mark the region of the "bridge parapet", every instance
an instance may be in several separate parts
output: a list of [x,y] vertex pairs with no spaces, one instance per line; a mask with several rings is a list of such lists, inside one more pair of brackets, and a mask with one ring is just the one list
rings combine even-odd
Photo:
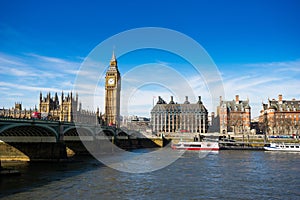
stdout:
[[[87,124],[81,123],[54,121],[50,120],[28,119],[2,118],[0,116],[0,140],[7,141],[13,141],[28,142],[32,141],[39,142],[37,141],[44,142],[54,142],[73,141],[71,140],[77,141],[81,139],[85,139],[90,140],[92,138],[96,139],[96,136],[103,136],[114,137],[119,135],[117,134],[122,132],[121,136],[126,136],[128,135],[115,127],[107,126],[102,126],[98,124]],[[51,136],[55,138],[55,140],[43,139],[37,137],[44,137],[46,136]]]
[[[7,139],[17,141],[29,142],[31,138],[23,138],[31,136],[32,141],[40,141],[42,142],[50,140],[40,139],[36,137],[54,136],[57,142],[62,142],[65,140],[69,141],[73,139],[77,141],[79,140],[78,136],[82,136],[87,137],[96,139],[103,136],[108,136],[111,140],[111,137],[121,137],[128,138],[128,134],[122,130],[112,126],[102,126],[99,124],[88,124],[76,122],[66,122],[49,120],[31,119],[2,118],[0,116],[0,137],[4,142],[6,138]],[[19,139],[13,138],[11,137],[19,137]],[[54,142],[52,138],[50,142]],[[9,138],[4,136],[9,136]]]

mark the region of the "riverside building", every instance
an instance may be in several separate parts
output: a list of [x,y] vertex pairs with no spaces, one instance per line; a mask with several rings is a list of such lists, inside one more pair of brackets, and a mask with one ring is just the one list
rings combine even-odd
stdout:
[[37,112],[40,114],[39,118],[46,120],[61,121],[70,122],[95,123],[103,123],[102,116],[98,108],[96,112],[89,111],[82,109],[81,103],[78,100],[78,96],[76,93],[75,99],[72,93],[64,94],[64,92],[61,93],[61,97],[59,98],[57,93],[52,97],[50,91],[44,98],[42,93],[40,93],[39,104],[39,108],[35,107],[34,109],[22,109],[22,103],[15,103],[15,108],[6,109],[4,108],[0,109],[0,117],[9,118],[27,119],[36,118],[32,115]]
[[208,114],[207,110],[203,104],[199,95],[197,103],[190,103],[187,96],[184,103],[180,104],[174,102],[172,95],[169,103],[167,103],[159,96],[156,104],[153,108],[151,112],[151,121],[152,131],[157,133],[160,132],[171,133],[180,132],[203,133],[207,133],[208,127]]
[[273,99],[272,100],[268,99],[268,103],[264,104],[263,102],[262,107],[263,107],[260,113],[259,122],[259,127],[260,131],[269,135],[294,135],[292,134],[299,135],[299,128],[300,122],[299,124],[300,114],[300,100],[293,99],[289,100],[284,100],[282,94],[279,94],[277,100]]
[[39,112],[47,114],[48,119],[59,121],[75,122],[94,123],[100,120],[101,118],[99,111],[97,108],[97,112],[88,111],[83,109],[81,104],[78,99],[78,94],[76,94],[75,99],[72,93],[73,92],[71,92],[67,94],[61,93],[60,102],[57,93],[55,93],[54,97],[51,97],[50,91],[44,98],[41,92],[40,94],[39,111]]
[[235,100],[229,101],[222,100],[222,97],[220,97],[220,105],[218,108],[219,117],[220,121],[220,132],[224,134],[227,134],[228,132],[232,132],[235,134],[249,133],[250,132],[251,124],[251,108],[249,104],[249,100],[241,100],[239,99],[239,95],[236,95]]

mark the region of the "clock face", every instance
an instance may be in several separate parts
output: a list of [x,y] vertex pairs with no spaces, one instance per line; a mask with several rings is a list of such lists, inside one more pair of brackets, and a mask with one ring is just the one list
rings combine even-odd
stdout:
[[113,85],[115,82],[114,78],[109,78],[108,80],[108,84],[111,85]]

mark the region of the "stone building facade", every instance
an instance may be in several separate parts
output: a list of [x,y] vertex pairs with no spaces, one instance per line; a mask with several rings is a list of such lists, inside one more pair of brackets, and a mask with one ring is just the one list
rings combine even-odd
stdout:
[[99,113],[99,109],[97,109],[97,112],[87,111],[88,110],[83,110],[81,104],[78,99],[78,94],[76,94],[75,99],[72,92],[68,93],[69,94],[64,94],[64,92],[61,93],[60,102],[57,93],[55,93],[54,97],[51,97],[50,91],[46,96],[47,97],[43,97],[41,92],[40,95],[39,112],[44,113],[48,115],[48,119],[60,121],[74,122],[91,123],[100,122],[101,118],[101,113]]
[[174,102],[172,96],[169,103],[167,103],[159,96],[157,103],[153,108],[151,112],[151,121],[152,131],[157,133],[160,132],[170,133],[179,132],[203,133],[207,133],[208,127],[208,114],[207,110],[203,104],[199,95],[199,100],[195,103],[191,103],[188,101],[188,97],[186,97],[186,101],[182,104],[178,104]]
[[119,71],[118,68],[117,60],[115,55],[113,51],[112,57],[110,61],[110,65],[106,73],[105,81],[105,112],[104,116],[106,125],[120,127],[120,110],[121,80],[121,76]]
[[291,100],[284,100],[282,95],[280,93],[277,100],[273,99],[272,100],[268,99],[268,103],[264,104],[263,102],[262,107],[263,107],[260,113],[259,122],[259,127],[260,131],[269,135],[294,135],[292,134],[299,135],[299,129],[300,121],[299,123],[300,115],[300,100],[293,99]]
[[48,120],[63,121],[70,122],[93,123],[98,123],[102,124],[102,115],[99,111],[99,109],[95,112],[84,110],[82,109],[81,104],[78,100],[78,94],[74,99],[72,92],[66,95],[62,91],[61,95],[60,102],[57,93],[52,97],[51,96],[50,91],[44,98],[41,92],[40,94],[39,107],[37,108],[27,110],[22,108],[22,103],[15,103],[15,108],[5,109],[6,108],[0,109],[0,117],[10,118],[14,118],[31,119],[33,115],[33,113],[38,112],[41,114],[41,119]]
[[18,102],[16,102],[14,107],[12,108],[5,109],[5,108],[0,109],[0,117],[11,118],[28,119],[30,119],[33,113],[36,112],[37,112],[37,108],[29,109],[22,109],[22,103]]
[[232,132],[235,134],[250,133],[251,123],[251,108],[249,104],[249,100],[241,100],[239,99],[239,95],[236,95],[235,100],[229,101],[222,100],[222,97],[220,97],[220,106],[218,107],[218,111],[220,123],[220,133],[227,134],[228,132]]

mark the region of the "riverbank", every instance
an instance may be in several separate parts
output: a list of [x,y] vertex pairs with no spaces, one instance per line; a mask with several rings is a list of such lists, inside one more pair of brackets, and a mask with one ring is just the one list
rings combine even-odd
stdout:
[[[300,144],[299,140],[298,139],[290,138],[263,138],[262,136],[258,135],[248,135],[250,136],[237,135],[228,137],[221,140],[218,140],[219,136],[218,134],[212,136],[212,138],[213,138],[219,141],[220,150],[248,150],[259,151],[263,151],[264,149],[265,144],[274,143],[291,143]],[[166,137],[171,140],[173,141],[171,142],[177,143],[181,140],[188,141],[194,141],[194,138],[199,139],[199,134],[197,137],[193,135],[184,135],[186,136],[174,137]],[[207,133],[205,136],[201,135],[201,140],[208,138],[211,138]]]

